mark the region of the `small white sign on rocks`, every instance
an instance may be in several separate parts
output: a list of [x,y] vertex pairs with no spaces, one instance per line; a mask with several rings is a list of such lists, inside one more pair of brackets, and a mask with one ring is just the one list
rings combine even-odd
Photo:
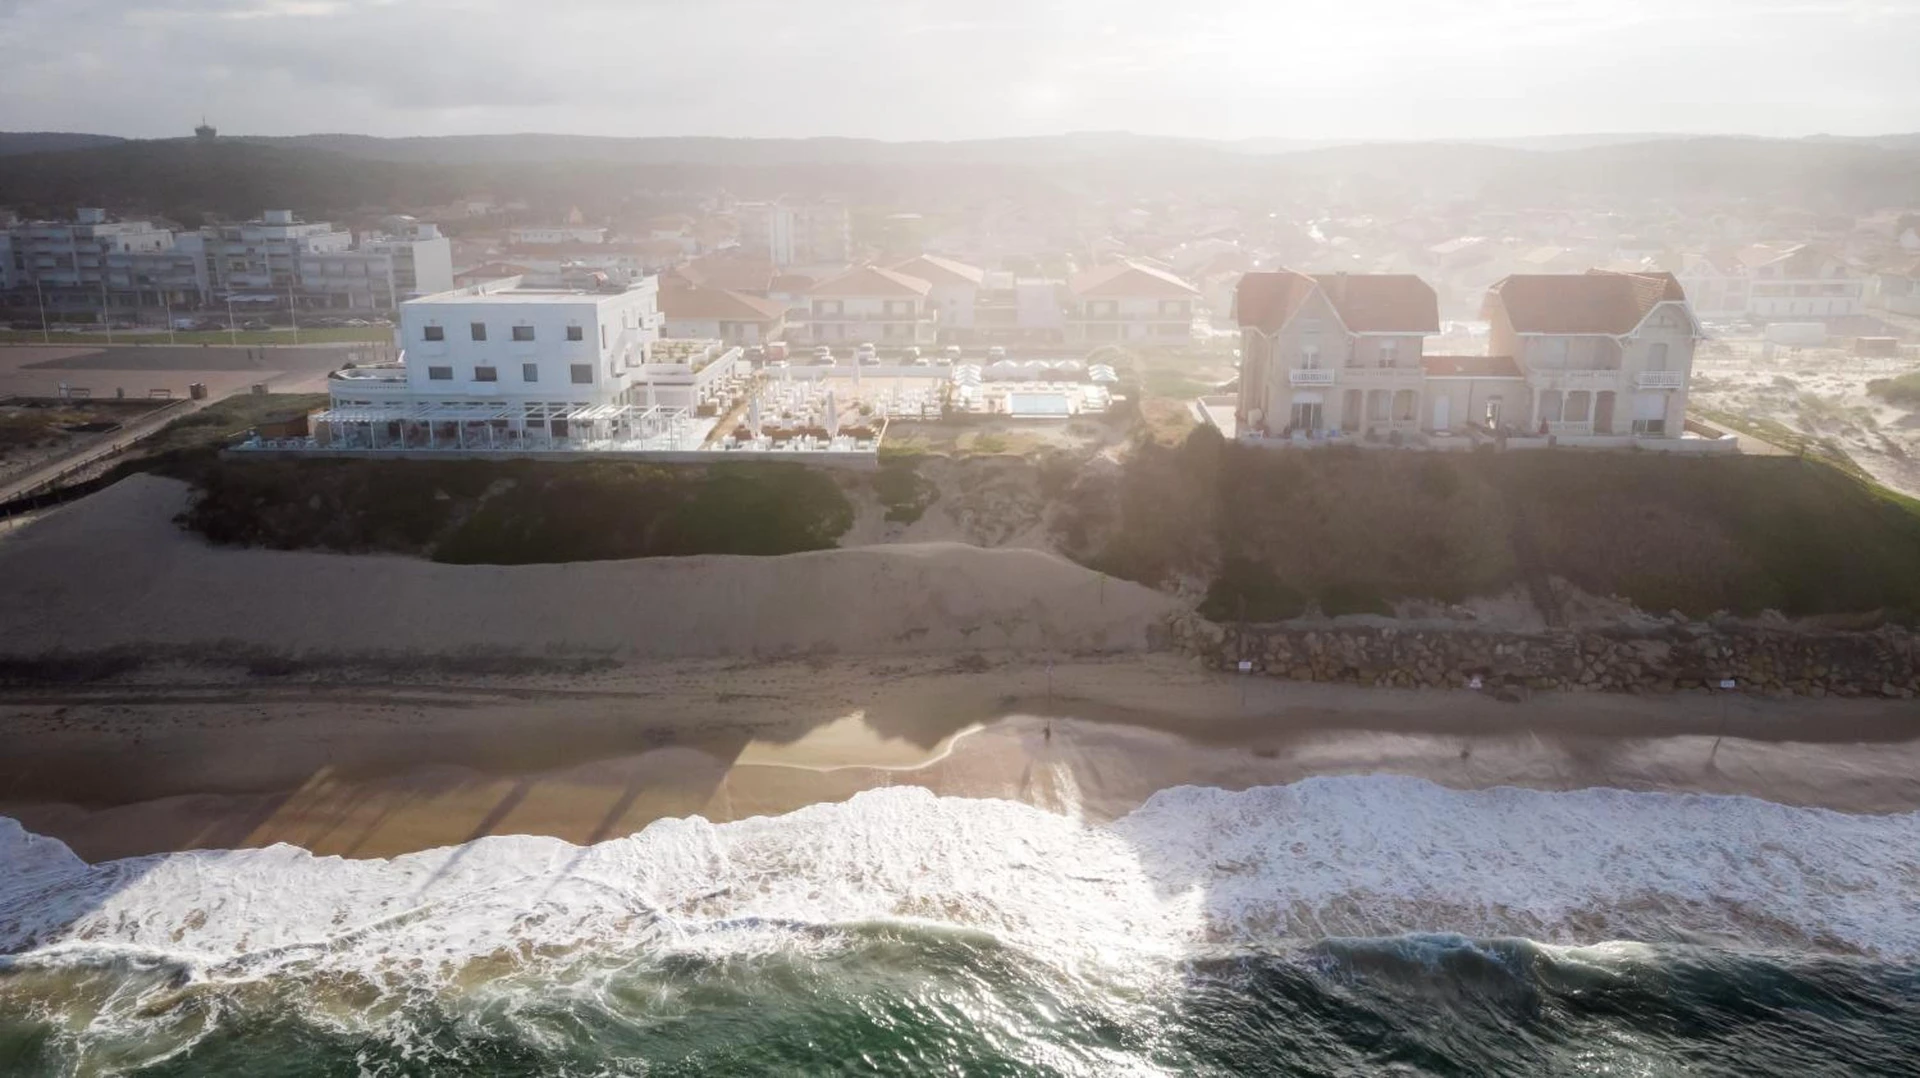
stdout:
[[1238,662],[1238,670],[1243,673],[1250,673],[1253,668],[1253,663],[1248,660],[1242,660]]

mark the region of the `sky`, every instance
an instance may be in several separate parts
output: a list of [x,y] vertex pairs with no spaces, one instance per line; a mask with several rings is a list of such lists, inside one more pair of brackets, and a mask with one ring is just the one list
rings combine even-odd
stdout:
[[203,114],[226,134],[362,133],[391,136],[535,131],[602,135],[835,136],[944,140],[1102,130],[1212,138],[1425,139],[1614,132],[1676,132],[1796,136],[1920,132],[1920,0],[956,0],[0,0],[0,130],[69,130],[138,137],[185,136]]

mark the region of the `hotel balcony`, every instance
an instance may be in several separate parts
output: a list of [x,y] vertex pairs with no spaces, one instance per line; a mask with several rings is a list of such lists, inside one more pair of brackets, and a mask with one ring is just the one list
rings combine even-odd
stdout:
[[1330,386],[1336,383],[1339,374],[1334,368],[1295,368],[1288,371],[1289,383],[1294,386]]
[[1685,388],[1686,378],[1684,371],[1643,371],[1635,375],[1635,386],[1643,390],[1675,390]]

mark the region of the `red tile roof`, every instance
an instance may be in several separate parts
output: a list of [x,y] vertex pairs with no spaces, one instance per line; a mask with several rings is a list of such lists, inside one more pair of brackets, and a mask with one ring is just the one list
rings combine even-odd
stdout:
[[1316,286],[1312,278],[1291,269],[1268,272],[1250,272],[1243,275],[1236,289],[1234,307],[1239,325],[1271,333],[1280,330],[1312,293]]
[[697,286],[749,293],[763,293],[768,291],[776,270],[770,261],[750,258],[710,257],[695,260],[673,268],[672,274]]
[[660,290],[659,306],[668,319],[691,319],[763,323],[777,320],[785,315],[786,305],[780,302],[726,290],[691,287],[675,287]]
[[1096,268],[1076,275],[1068,281],[1068,288],[1074,295],[1082,297],[1146,298],[1187,298],[1197,295],[1199,291],[1190,284],[1171,273],[1135,262],[1121,262]]
[[1509,356],[1435,355],[1422,357],[1422,365],[1427,377],[1455,377],[1523,379],[1523,375],[1513,357]]
[[1512,275],[1496,283],[1487,297],[1486,312],[1491,319],[1501,307],[1513,330],[1520,333],[1621,335],[1633,332],[1657,303],[1686,300],[1679,281],[1669,273],[1631,273],[1591,270],[1584,274],[1544,275]]
[[953,260],[931,255],[921,255],[892,267],[894,271],[938,285],[979,285],[984,281],[985,273],[983,269]]
[[1344,324],[1352,332],[1427,334],[1440,332],[1436,296],[1431,287],[1418,276],[1378,274],[1323,274],[1310,277],[1293,270],[1247,273],[1241,279],[1235,298],[1239,324],[1276,333],[1317,289],[1324,293]]
[[1437,297],[1431,286],[1418,276],[1386,274],[1320,274],[1313,278],[1329,299],[1350,331],[1361,332],[1434,334],[1439,332]]
[[815,286],[809,295],[831,297],[925,296],[931,291],[932,285],[923,279],[869,265],[854,268]]

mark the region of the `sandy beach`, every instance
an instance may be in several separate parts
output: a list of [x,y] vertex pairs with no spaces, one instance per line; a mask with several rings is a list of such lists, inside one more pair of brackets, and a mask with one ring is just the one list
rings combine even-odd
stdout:
[[[1510,785],[1556,790],[1595,787],[1747,794],[1786,804],[1875,813],[1920,809],[1920,738],[1910,702],[1711,695],[1544,694],[1507,704],[1470,691],[1387,691],[1222,674],[1152,646],[1180,601],[1038,551],[910,542],[771,558],[702,557],[534,566],[451,566],[404,558],[213,548],[172,524],[188,492],[173,480],[138,476],[0,537],[0,577],[13,583],[0,613],[0,657],[39,672],[0,692],[0,812],[94,860],[171,850],[293,844],[321,854],[377,858],[503,834],[550,835],[583,844],[630,833],[660,818],[698,815],[717,822],[785,812],[885,785],[912,784],[945,795],[1011,799],[1090,820],[1112,820],[1175,785],[1251,788],[1321,775],[1396,773],[1466,789]],[[60,665],[128,658],[139,661],[63,681]]]
[[698,815],[717,821],[781,813],[883,785],[914,784],[943,795],[1006,798],[1097,821],[1122,816],[1160,789],[1187,784],[1239,789],[1332,774],[1403,773],[1462,788],[1514,785],[1551,790],[1594,787],[1746,794],[1788,804],[1870,813],[1920,810],[1920,742],[1913,741],[1911,708],[1896,701],[1807,701],[1728,696],[1545,695],[1514,705],[1466,692],[1400,692],[1234,678],[1168,655],[956,668],[951,659],[677,663],[579,676],[433,682],[195,680],[190,670],[145,684],[11,691],[0,702],[11,751],[0,765],[0,811],[96,860],[167,850],[293,844],[327,855],[381,857],[499,834],[542,834],[584,844],[632,832],[659,818]]

